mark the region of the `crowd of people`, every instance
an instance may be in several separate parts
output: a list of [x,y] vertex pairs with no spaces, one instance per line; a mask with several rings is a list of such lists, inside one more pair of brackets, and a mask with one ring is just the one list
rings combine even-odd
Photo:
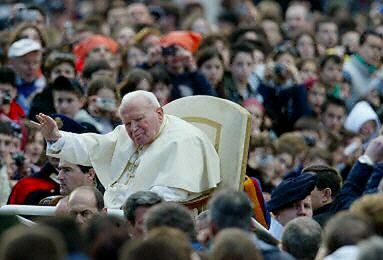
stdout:
[[[149,0],[143,1],[115,0],[7,1],[0,2],[0,205],[56,205],[55,217],[20,222],[20,217],[0,215],[0,259],[310,259],[380,259],[383,254],[383,180],[383,138],[381,128],[383,116],[383,5],[381,1],[340,0],[330,1],[221,0],[216,2],[217,16],[212,17],[203,0]],[[193,95],[209,95],[232,101],[247,109],[252,118],[244,191],[220,190],[220,161],[213,145],[201,131],[180,119],[166,114],[161,107],[177,99]],[[204,212],[192,211],[181,202],[197,198],[208,190],[214,190]],[[124,218],[108,215],[107,208],[123,209]]]

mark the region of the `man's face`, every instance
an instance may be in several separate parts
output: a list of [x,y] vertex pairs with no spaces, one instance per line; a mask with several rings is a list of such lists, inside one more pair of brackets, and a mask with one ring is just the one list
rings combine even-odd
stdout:
[[344,122],[345,116],[345,108],[341,106],[338,106],[334,104],[329,104],[326,108],[323,114],[323,118],[322,121],[324,125],[329,131],[337,133],[340,131]]
[[126,130],[128,134],[135,144],[140,145],[144,145],[149,143],[153,141],[159,130],[163,119],[163,112],[162,108],[155,108],[155,106],[150,104],[148,100],[144,97],[140,96],[132,100],[128,104],[121,108],[121,118]]
[[275,215],[276,215],[276,219],[284,226],[291,220],[298,217],[303,216],[312,217],[313,213],[312,211],[312,207],[310,195],[303,200],[292,203],[292,205],[286,208],[279,210],[278,211]]
[[40,69],[42,58],[42,54],[40,51],[36,51],[27,54],[23,56],[15,58],[11,60],[11,64],[16,73],[25,81],[27,82],[31,82],[37,77],[39,69]]
[[79,110],[83,107],[84,101],[83,99],[78,97],[75,93],[68,91],[55,91],[57,90],[53,91],[54,106],[57,113],[62,114],[71,118],[75,118],[74,117]]
[[326,99],[326,90],[323,86],[319,85],[313,85],[315,86],[308,91],[308,100],[309,104],[314,112],[318,115],[321,113],[321,108]]
[[302,6],[298,5],[294,5],[294,6],[289,7],[286,12],[286,18],[287,30],[290,35],[290,37],[294,37],[300,33],[307,25],[307,19],[306,21],[307,12],[306,8]]
[[380,37],[373,35],[369,35],[363,44],[360,46],[359,53],[367,63],[372,65],[379,66],[381,60],[382,52],[383,41]]
[[89,173],[83,173],[80,168],[76,165],[63,160],[60,160],[60,162],[58,168],[59,172],[58,174],[58,178],[60,185],[60,193],[63,195],[68,195],[76,188],[81,186],[88,185],[92,182],[89,180],[93,178],[91,177],[90,177]]
[[76,190],[70,197],[68,202],[69,210],[70,215],[74,217],[77,224],[79,224],[81,228],[86,228],[90,221],[92,219],[96,216],[100,215],[101,213],[97,208],[96,200],[94,195],[91,191],[85,190]]
[[323,45],[326,48],[332,48],[336,46],[338,41],[338,28],[336,24],[332,22],[327,22],[329,23],[323,23],[319,26],[316,38],[319,44]]
[[144,4],[140,3],[132,3],[134,4],[130,4],[127,8],[127,14],[128,24],[132,26],[140,24],[152,24],[153,20],[150,14],[148,9]]
[[323,67],[320,75],[322,82],[326,82],[326,84],[332,84],[334,85],[342,80],[342,66],[341,64],[337,64],[332,60],[328,60],[326,64]]
[[312,191],[310,195],[311,197],[312,208],[313,210],[317,210],[319,208],[323,206],[322,201],[323,196],[323,192],[317,189],[319,188],[315,187],[313,191]]

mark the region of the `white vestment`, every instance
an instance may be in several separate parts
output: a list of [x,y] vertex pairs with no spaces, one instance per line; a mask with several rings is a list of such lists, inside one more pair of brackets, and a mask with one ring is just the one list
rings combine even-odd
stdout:
[[[208,189],[215,188],[220,181],[220,167],[219,158],[213,146],[206,135],[202,131],[178,117],[165,115],[161,131],[158,137],[151,143],[143,148],[137,157],[133,156],[137,148],[122,125],[117,127],[110,133],[103,135],[90,133],[76,134],[61,131],[60,146],[56,150],[53,143],[47,150],[47,155],[65,160],[71,163],[93,167],[100,181],[106,190],[104,196],[105,205],[109,208],[120,208],[128,197],[135,192],[143,190],[150,190],[154,187],[170,188],[174,188],[186,191],[190,198]],[[134,171],[128,170],[127,163],[134,158]]]

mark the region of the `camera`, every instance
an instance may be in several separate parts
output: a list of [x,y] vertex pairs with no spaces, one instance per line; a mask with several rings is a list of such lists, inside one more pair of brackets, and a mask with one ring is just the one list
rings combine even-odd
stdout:
[[173,45],[166,47],[162,47],[162,52],[163,56],[175,56],[177,49],[175,45]]
[[25,156],[24,156],[23,152],[17,151],[19,152],[16,152],[12,154],[12,158],[15,162],[16,166],[21,166],[23,165],[25,160]]
[[2,91],[0,91],[0,105],[7,105],[11,103],[12,97],[10,91],[6,90]]
[[102,98],[98,97],[96,100],[96,106],[101,109],[105,111],[109,111],[111,112],[115,110],[116,108],[116,104],[114,100],[112,99],[106,98]]

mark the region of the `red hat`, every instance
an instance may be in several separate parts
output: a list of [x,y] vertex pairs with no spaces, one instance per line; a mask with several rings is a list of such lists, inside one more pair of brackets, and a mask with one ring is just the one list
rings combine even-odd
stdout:
[[98,46],[106,46],[112,53],[116,53],[118,49],[118,44],[112,39],[108,37],[101,35],[94,35],[85,39],[76,45],[74,47],[74,53],[79,60],[81,60],[85,59],[89,52],[93,49]]
[[246,108],[252,105],[253,105],[259,108],[263,111],[264,111],[264,107],[261,102],[259,102],[256,98],[252,97],[246,99],[242,102],[242,106]]
[[159,43],[164,46],[177,45],[179,45],[193,53],[195,53],[199,47],[199,46],[201,42],[202,38],[201,34],[189,31],[173,31],[160,38],[160,39]]

